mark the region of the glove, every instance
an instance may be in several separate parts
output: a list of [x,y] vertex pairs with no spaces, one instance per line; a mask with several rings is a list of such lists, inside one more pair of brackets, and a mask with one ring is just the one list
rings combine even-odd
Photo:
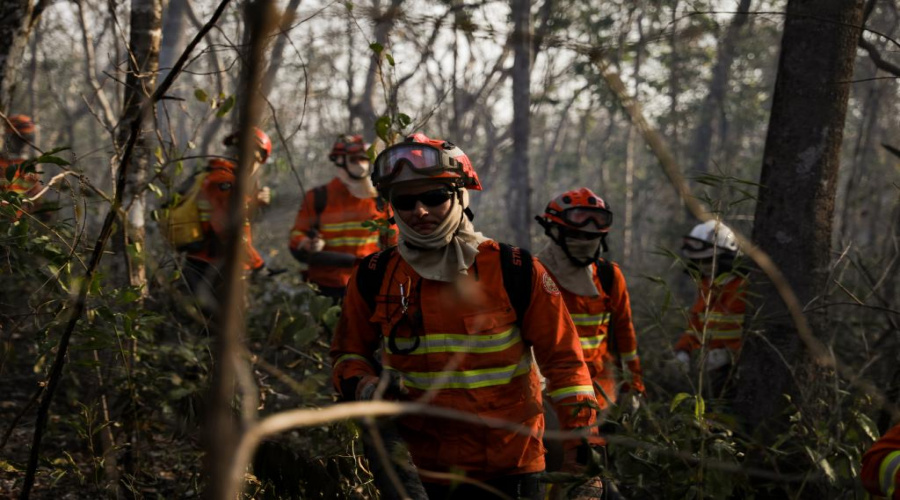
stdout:
[[379,399],[400,400],[405,399],[409,393],[403,382],[402,377],[394,372],[390,371],[385,371],[380,378],[373,375],[368,375],[361,378],[357,386],[355,395],[357,401],[369,401],[374,398],[380,385],[384,387],[383,393]]
[[267,206],[271,204],[271,191],[269,186],[262,187],[257,193],[256,198],[257,202],[262,205]]
[[621,395],[621,401],[619,404],[625,412],[634,415],[639,411],[643,401],[643,394],[632,391]]
[[316,235],[316,236],[304,239],[300,242],[298,246],[298,250],[304,251],[309,254],[321,251],[325,246],[325,241]]
[[707,371],[712,371],[727,365],[731,363],[732,361],[731,353],[726,349],[711,349],[707,353],[704,369]]

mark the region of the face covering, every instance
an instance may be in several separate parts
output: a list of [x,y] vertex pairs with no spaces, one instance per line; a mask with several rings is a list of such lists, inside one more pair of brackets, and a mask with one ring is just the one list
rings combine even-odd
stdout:
[[[594,273],[592,265],[580,266],[573,262],[565,253],[561,246],[551,240],[546,247],[537,254],[540,261],[551,273],[561,287],[577,295],[591,297],[599,297],[599,292],[594,281]],[[566,237],[566,243],[570,253],[576,259],[586,261],[594,258],[601,244],[601,240],[577,240]]]
[[[377,191],[373,185],[370,177],[365,177],[362,179],[353,179],[344,168],[337,168],[337,177],[347,188],[351,195],[359,199],[364,199],[375,198],[377,195]],[[349,169],[354,165],[351,163]]]
[[461,188],[460,196],[451,198],[452,207],[448,215],[431,234],[423,235],[418,233],[396,216],[395,220],[399,230],[399,239],[398,250],[403,258],[421,276],[426,279],[447,282],[455,282],[461,275],[465,276],[469,267],[473,264],[478,251],[477,246],[488,239],[480,233],[475,232],[470,220],[464,214],[464,209],[468,204],[468,192]]

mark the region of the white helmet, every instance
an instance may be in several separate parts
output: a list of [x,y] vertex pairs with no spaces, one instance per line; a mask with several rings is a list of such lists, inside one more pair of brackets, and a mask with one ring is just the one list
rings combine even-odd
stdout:
[[734,232],[723,223],[717,220],[709,220],[694,227],[689,234],[683,237],[682,255],[690,259],[703,259],[710,258],[716,255],[733,257],[737,255],[738,247]]

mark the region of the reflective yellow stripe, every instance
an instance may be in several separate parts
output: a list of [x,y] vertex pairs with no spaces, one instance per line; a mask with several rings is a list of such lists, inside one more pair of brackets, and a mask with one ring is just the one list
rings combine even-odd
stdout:
[[359,246],[372,243],[378,243],[378,234],[361,238],[353,238],[349,237],[341,238],[324,238],[327,246]]
[[[740,339],[742,336],[742,329],[717,330],[707,329],[706,334],[707,338],[721,340],[729,340]],[[698,339],[702,339],[702,332],[691,331],[687,332]]]
[[[521,341],[521,337],[517,326],[503,332],[489,335],[439,334],[429,334],[418,337],[420,345],[407,355],[415,355],[444,352],[467,353],[491,353],[505,350]],[[415,346],[416,338],[395,338],[396,346],[403,351],[408,351]],[[394,353],[388,345],[386,348],[389,353]]]
[[486,369],[455,371],[427,372],[404,372],[388,366],[384,369],[394,371],[401,375],[405,384],[409,387],[425,390],[454,389],[474,389],[492,386],[504,385],[510,383],[512,379],[527,373],[531,370],[532,359],[530,352],[521,358],[518,364]]
[[881,486],[881,490],[887,498],[893,498],[894,493],[896,486],[896,476],[900,467],[900,451],[894,451],[886,456],[881,463],[879,471],[879,482]]
[[705,314],[700,314],[701,321],[706,322],[736,323],[742,324],[744,320],[744,314],[731,314],[715,312],[710,312]]
[[571,318],[576,326],[590,326],[603,325],[609,323],[610,313],[607,312],[596,315],[586,314],[571,314]]
[[580,343],[583,350],[590,349],[595,349],[599,348],[602,344],[606,337],[606,333],[598,336],[584,337],[580,337]]
[[306,231],[298,230],[294,230],[292,231],[291,231],[290,235],[293,239],[293,237],[306,234]]
[[371,365],[370,361],[366,358],[360,355],[352,354],[346,354],[337,358],[337,359],[334,363],[335,368],[339,364],[345,361],[354,360],[362,361],[366,363]]
[[557,401],[566,398],[579,395],[583,395],[594,396],[595,392],[593,386],[589,385],[584,386],[573,386],[560,388],[548,393],[553,401]]
[[322,224],[321,229],[322,232],[336,231],[356,229],[367,229],[362,226],[365,221],[346,221],[348,222],[326,224]]
[[621,359],[626,362],[638,359],[637,352],[636,348],[635,350],[625,353],[621,353]]

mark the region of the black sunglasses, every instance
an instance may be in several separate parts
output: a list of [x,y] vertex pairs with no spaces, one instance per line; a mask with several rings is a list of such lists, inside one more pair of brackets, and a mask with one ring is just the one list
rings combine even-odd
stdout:
[[447,188],[440,188],[413,195],[392,195],[390,200],[393,207],[398,210],[409,211],[415,209],[417,202],[421,202],[424,206],[432,208],[442,205],[449,200],[453,196],[453,192]]

